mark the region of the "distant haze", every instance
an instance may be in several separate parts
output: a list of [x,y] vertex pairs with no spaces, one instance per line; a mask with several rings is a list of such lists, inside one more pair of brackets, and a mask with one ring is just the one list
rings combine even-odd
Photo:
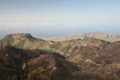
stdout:
[[47,37],[66,36],[70,34],[77,34],[82,33],[99,31],[109,33],[120,33],[119,30],[120,32],[120,0],[0,0],[0,38],[3,38],[6,34],[19,33],[31,33],[33,36],[38,37]]

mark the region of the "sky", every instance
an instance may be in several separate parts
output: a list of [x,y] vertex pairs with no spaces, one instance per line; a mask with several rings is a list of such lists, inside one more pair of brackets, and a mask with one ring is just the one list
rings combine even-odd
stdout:
[[33,36],[38,37],[61,37],[66,36],[70,34],[76,34],[90,32],[94,32],[99,31],[109,33],[120,33],[119,31],[120,29],[120,0],[0,0],[0,38],[3,37],[8,34],[19,33],[31,33]]

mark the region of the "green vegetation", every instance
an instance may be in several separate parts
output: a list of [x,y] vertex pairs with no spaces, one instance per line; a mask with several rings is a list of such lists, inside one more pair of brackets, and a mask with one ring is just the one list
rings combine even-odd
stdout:
[[29,71],[29,76],[30,74],[31,78],[39,80],[37,79],[41,79],[42,80],[47,78],[48,77],[44,75],[41,73],[45,70],[41,67],[36,67],[38,68],[34,69],[30,72]]
[[34,74],[38,73],[39,74],[43,72],[45,70],[41,67],[37,67],[39,68],[35,69],[28,74]]
[[[44,38],[40,38],[46,41],[51,41],[60,42],[64,41],[71,40],[70,38],[62,37],[42,37]],[[120,41],[120,39],[116,38],[96,38],[98,39],[110,42]],[[75,39],[79,39],[79,37],[77,38],[72,38]]]
[[[52,40],[52,41],[44,41],[40,39],[33,38],[33,37],[29,35],[29,37],[25,37],[28,35],[22,34],[20,35],[19,33],[18,37],[16,33],[15,35],[11,35],[7,36],[2,40],[0,41],[1,47],[1,48],[6,46],[9,45],[16,46],[14,47],[25,49],[32,49],[30,50],[35,49],[50,50],[54,52],[57,52],[58,53],[71,55],[81,50],[81,46],[84,47],[89,46],[87,45],[92,46],[100,46],[102,43],[103,45],[102,41],[95,39],[90,38],[82,39],[73,39],[69,40],[69,38],[59,37],[60,38],[56,37],[52,38],[47,38],[48,40]],[[53,42],[53,40],[56,41],[58,41],[58,40],[62,42]],[[90,51],[87,52],[91,53]]]
[[60,42],[68,40],[71,40],[69,38],[63,37],[41,37],[43,38],[39,38],[44,40],[47,41],[51,41]]
[[[11,36],[7,36],[2,40],[0,41],[0,45],[2,49],[0,49],[0,79],[3,80],[120,80],[120,76],[119,78],[120,72],[120,53],[120,42],[112,42],[114,43],[107,42],[103,40],[92,38],[78,39],[64,40],[59,42],[55,41],[45,41],[41,39],[37,39],[30,36],[28,37],[20,35],[17,38],[17,35],[9,35]],[[4,47],[7,46],[11,45],[16,47]],[[21,49],[16,49],[19,48]],[[28,50],[23,50],[26,49]]]

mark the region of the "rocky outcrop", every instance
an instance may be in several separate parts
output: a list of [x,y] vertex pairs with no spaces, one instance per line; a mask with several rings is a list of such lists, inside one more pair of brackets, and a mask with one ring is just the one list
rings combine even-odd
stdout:
[[[18,33],[16,34],[12,34],[6,35],[4,39],[8,39],[13,38],[13,40],[20,40],[18,41],[27,40],[37,40],[37,38],[34,38],[31,34],[27,33]],[[41,40],[43,39],[38,39]]]
[[[35,38],[32,36],[30,35],[32,34],[26,33],[19,33],[17,34],[12,34],[6,35],[4,39],[0,40],[0,48],[2,48],[6,46],[10,46],[8,45],[13,46],[15,46],[21,48],[25,46],[24,42],[25,43],[31,44],[29,43],[31,43],[43,41],[45,40]],[[26,45],[27,45],[27,44],[26,44]]]

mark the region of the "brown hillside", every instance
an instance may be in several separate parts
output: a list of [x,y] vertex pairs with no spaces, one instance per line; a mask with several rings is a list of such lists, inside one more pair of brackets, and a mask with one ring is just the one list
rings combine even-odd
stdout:
[[8,46],[9,47],[2,48],[0,51],[0,80],[42,80],[40,79],[45,80],[69,80],[69,78],[73,76],[70,75],[72,75],[73,69],[71,68],[72,66],[72,64],[66,61],[64,57],[61,55],[57,53],[54,53],[50,51],[33,50],[28,50],[18,49],[14,47]]

